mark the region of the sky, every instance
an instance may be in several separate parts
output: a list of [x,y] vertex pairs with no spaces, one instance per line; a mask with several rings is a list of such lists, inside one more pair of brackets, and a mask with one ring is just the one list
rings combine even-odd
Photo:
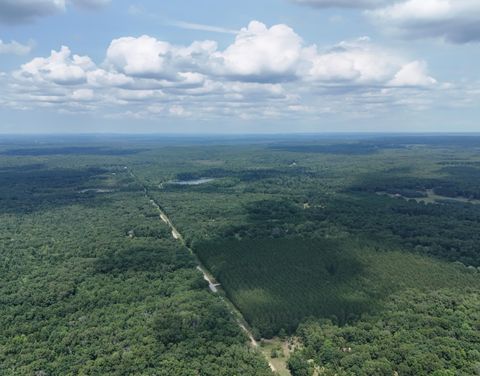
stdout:
[[480,0],[177,0],[173,1],[93,0],[0,0],[0,133],[184,133],[207,134],[214,133],[429,132],[480,132]]

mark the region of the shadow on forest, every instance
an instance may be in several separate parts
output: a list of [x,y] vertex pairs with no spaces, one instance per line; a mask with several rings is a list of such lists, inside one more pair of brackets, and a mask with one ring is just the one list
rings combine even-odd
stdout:
[[335,154],[342,155],[370,155],[386,149],[406,149],[412,146],[425,146],[442,148],[447,147],[477,148],[480,143],[480,137],[476,136],[470,137],[460,136],[456,137],[450,136],[406,136],[402,137],[379,137],[359,142],[345,143],[335,143],[313,144],[308,145],[302,144],[274,144],[269,147],[274,150],[290,152],[305,153]]
[[11,172],[26,172],[37,171],[37,170],[46,168],[46,165],[41,163],[37,163],[33,164],[29,164],[16,166],[0,166],[0,174]]
[[[271,237],[275,238],[287,236],[294,226],[303,224],[308,221],[324,219],[323,209],[314,208],[308,211],[303,209],[301,205],[290,201],[278,199],[268,199],[247,203],[243,205],[244,212],[248,221],[237,224],[233,223],[223,228],[219,240],[222,238],[266,238]],[[304,230],[308,232],[308,225]]]
[[243,181],[254,181],[266,179],[276,178],[284,176],[309,176],[313,177],[318,176],[325,176],[315,172],[311,171],[303,167],[297,167],[293,169],[290,166],[285,168],[257,168],[234,170],[230,170],[219,168],[208,169],[192,172],[180,173],[176,175],[176,180],[194,180],[202,178],[224,178],[228,177],[237,178]]
[[57,206],[63,206],[75,204],[80,204],[88,206],[97,206],[109,199],[105,196],[99,196],[92,193],[82,194],[78,191],[88,186],[94,178],[98,179],[99,175],[104,174],[108,171],[100,168],[70,169],[46,169],[41,163],[17,167],[6,167],[0,168],[0,213],[29,213],[41,210],[47,210]]
[[355,182],[344,191],[347,192],[365,192],[374,193],[383,192],[395,195],[397,194],[406,198],[418,198],[427,197],[427,190],[432,190],[436,195],[452,198],[462,197],[468,199],[480,199],[480,168],[469,165],[456,164],[451,166],[445,166],[435,171],[431,177],[423,175],[415,176],[414,171],[406,171],[397,169],[365,174],[358,176]]
[[267,337],[274,335],[282,328],[291,333],[303,319],[310,316],[328,318],[332,318],[337,322],[343,324],[380,307],[382,297],[375,293],[371,293],[361,284],[368,275],[363,261],[358,254],[339,242],[327,240],[285,239],[253,239],[238,241],[233,240],[209,242],[197,245],[196,250],[202,260],[214,273],[218,280],[224,287],[232,301],[240,308],[249,323]]
[[272,146],[272,150],[287,152],[304,153],[327,154],[350,155],[368,155],[373,154],[378,152],[380,148],[376,145],[364,144],[335,144],[331,145],[286,145]]
[[290,201],[280,200],[263,200],[247,203],[244,207],[250,220],[254,222],[262,222],[262,223],[274,221],[280,221],[283,223],[294,223],[303,213],[299,206]]

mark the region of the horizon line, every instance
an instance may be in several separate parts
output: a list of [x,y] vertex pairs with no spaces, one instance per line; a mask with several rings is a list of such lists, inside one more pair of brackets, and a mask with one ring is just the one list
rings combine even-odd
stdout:
[[407,131],[403,132],[399,131],[394,132],[384,131],[337,131],[335,132],[280,132],[272,133],[268,132],[264,133],[233,132],[229,133],[213,132],[204,133],[186,132],[179,133],[167,132],[83,132],[57,132],[25,133],[0,133],[0,137],[9,137],[13,136],[17,137],[28,136],[159,136],[182,137],[211,137],[219,136],[226,137],[249,136],[253,137],[264,136],[304,136],[319,135],[319,136],[332,135],[397,135],[401,136],[406,135],[448,135],[455,136],[480,135],[480,131]]

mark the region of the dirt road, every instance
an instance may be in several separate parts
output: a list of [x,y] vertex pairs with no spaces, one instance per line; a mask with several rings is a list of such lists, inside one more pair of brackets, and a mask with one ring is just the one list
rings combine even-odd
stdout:
[[[140,184],[142,185],[145,196],[149,199],[150,203],[154,206],[159,213],[159,219],[169,226],[174,239],[180,241],[189,251],[195,258],[197,262],[197,268],[203,275],[204,279],[208,282],[211,292],[219,296],[221,300],[225,302],[236,321],[238,325],[249,338],[251,347],[257,349],[259,346],[250,329],[248,328],[245,320],[241,314],[231,301],[228,300],[225,293],[219,294],[222,292],[220,284],[216,282],[214,278],[201,263],[200,261],[191,248],[188,247],[182,235],[176,228],[173,223],[157,202],[149,194],[147,189],[131,170],[129,170],[130,175]],[[273,372],[277,372],[271,361],[265,356],[270,368]]]

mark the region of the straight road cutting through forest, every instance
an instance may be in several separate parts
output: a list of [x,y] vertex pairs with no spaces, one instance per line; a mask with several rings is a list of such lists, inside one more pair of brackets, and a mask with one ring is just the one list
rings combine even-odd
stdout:
[[[259,346],[247,324],[247,323],[242,314],[226,296],[222,289],[220,284],[216,282],[214,278],[203,265],[191,248],[187,246],[185,241],[182,235],[176,228],[170,219],[160,206],[148,192],[147,188],[135,174],[128,168],[129,173],[142,187],[146,197],[159,213],[159,216],[162,221],[169,226],[173,238],[181,242],[182,245],[186,247],[193,256],[197,264],[197,268],[203,275],[204,279],[208,282],[210,291],[215,294],[227,305],[237,324],[250,340],[250,344],[252,348],[258,349]],[[275,373],[276,369],[272,363],[263,352],[262,353],[267,361],[270,368]]]

